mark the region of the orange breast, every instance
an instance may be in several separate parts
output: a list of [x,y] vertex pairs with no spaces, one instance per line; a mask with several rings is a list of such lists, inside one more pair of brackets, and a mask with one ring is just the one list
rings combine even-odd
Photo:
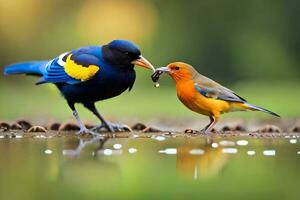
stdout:
[[226,101],[214,99],[212,98],[208,98],[204,96],[197,91],[196,90],[194,86],[194,83],[191,79],[190,81],[178,82],[176,84],[177,95],[181,102],[191,110],[198,113],[209,116],[212,115],[219,115],[219,114],[224,112],[228,112],[230,108],[230,103],[226,102]]

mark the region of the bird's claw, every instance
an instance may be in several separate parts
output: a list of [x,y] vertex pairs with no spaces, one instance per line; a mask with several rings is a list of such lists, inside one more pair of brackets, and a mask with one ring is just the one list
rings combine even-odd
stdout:
[[92,130],[90,130],[86,128],[81,128],[77,133],[77,135],[85,135],[88,134],[86,135],[98,136],[96,137],[100,136],[100,135]]
[[132,130],[129,126],[120,124],[107,123],[107,125],[103,124],[102,124],[99,126],[97,126],[91,129],[91,130],[96,131],[100,131],[98,130],[104,129],[108,130],[110,132],[125,132],[127,131],[132,132]]

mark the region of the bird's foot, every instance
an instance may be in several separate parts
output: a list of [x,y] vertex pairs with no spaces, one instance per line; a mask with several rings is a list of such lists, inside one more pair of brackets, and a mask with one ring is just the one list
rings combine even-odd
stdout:
[[104,124],[99,125],[101,126],[97,126],[91,129],[91,130],[96,131],[100,131],[101,129],[105,129],[110,132],[125,132],[127,131],[132,132],[132,130],[129,126],[120,124],[108,123]]
[[100,135],[92,130],[90,130],[84,127],[85,128],[81,128],[77,133],[77,135],[87,135],[98,136],[96,137],[100,136]]

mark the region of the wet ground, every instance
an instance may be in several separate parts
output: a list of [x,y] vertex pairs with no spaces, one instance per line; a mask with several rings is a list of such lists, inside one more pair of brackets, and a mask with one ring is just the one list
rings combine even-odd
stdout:
[[300,192],[298,188],[300,183],[300,134],[295,125],[292,131],[283,131],[284,127],[265,124],[259,130],[250,132],[241,127],[236,130],[230,126],[225,126],[208,136],[189,130],[185,133],[165,130],[161,132],[157,128],[138,125],[132,133],[127,132],[114,134],[102,133],[102,137],[76,136],[74,130],[52,130],[48,127],[25,127],[19,122],[19,129],[9,124],[9,128],[5,129],[2,124],[0,135],[0,199],[123,199],[296,199],[300,199]]

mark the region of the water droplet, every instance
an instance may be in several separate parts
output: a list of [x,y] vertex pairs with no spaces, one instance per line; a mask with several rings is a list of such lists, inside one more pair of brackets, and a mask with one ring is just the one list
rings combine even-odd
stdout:
[[129,148],[128,151],[130,154],[136,153],[137,151],[137,149],[135,148]]
[[48,155],[53,153],[53,151],[49,149],[47,149],[43,152],[46,154],[48,154]]
[[212,145],[212,148],[218,148],[219,145],[216,143],[212,143],[211,147]]
[[122,144],[114,144],[113,147],[115,149],[121,149],[122,148]]
[[238,143],[236,144],[240,146],[244,146],[248,145],[249,142],[246,140],[239,140],[235,143]]
[[275,156],[276,155],[276,151],[274,150],[265,150],[264,152],[263,150],[263,155],[268,156]]
[[289,143],[290,142],[292,144],[296,144],[297,142],[297,140],[295,139],[290,139]]
[[238,151],[238,149],[234,148],[225,148],[221,151],[224,153],[231,154],[236,154]]
[[206,152],[204,150],[200,149],[193,149],[189,151],[190,154],[195,155],[202,155]]
[[103,152],[104,155],[108,156],[112,155],[113,151],[110,149],[105,149]]
[[252,156],[256,154],[256,152],[254,151],[249,151],[246,153],[250,156]]

